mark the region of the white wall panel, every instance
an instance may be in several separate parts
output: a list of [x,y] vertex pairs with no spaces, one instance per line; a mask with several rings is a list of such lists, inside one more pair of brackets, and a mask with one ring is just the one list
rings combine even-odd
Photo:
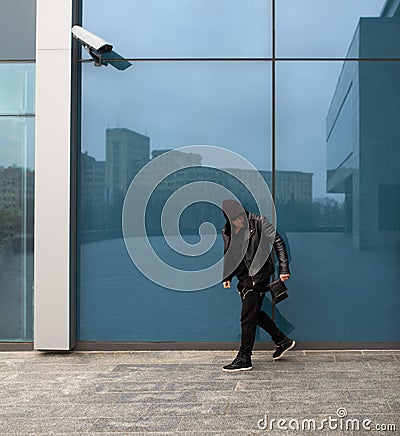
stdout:
[[71,46],[71,31],[70,33],[72,18],[72,0],[37,0],[37,19],[36,42],[36,50],[51,49],[59,50],[61,49],[70,50]]
[[36,92],[35,168],[35,249],[34,322],[34,348],[41,350],[66,350],[71,348],[70,325],[70,165],[71,81],[71,22],[72,0],[37,0]]

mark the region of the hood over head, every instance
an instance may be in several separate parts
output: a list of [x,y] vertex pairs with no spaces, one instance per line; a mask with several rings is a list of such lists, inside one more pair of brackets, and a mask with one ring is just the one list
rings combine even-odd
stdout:
[[222,209],[227,220],[227,221],[231,221],[235,220],[238,216],[242,214],[246,214],[246,212],[242,205],[237,201],[233,199],[227,199],[225,200],[224,200],[222,205]]

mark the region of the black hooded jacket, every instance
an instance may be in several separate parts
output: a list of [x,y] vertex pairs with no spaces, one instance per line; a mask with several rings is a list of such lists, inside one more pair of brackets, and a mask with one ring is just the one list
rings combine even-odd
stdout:
[[[248,248],[243,253],[243,260],[246,266],[249,271],[249,275],[254,285],[263,282],[268,281],[275,269],[270,255],[271,245],[275,251],[279,266],[279,274],[290,274],[288,262],[288,258],[284,241],[266,217],[249,212],[243,209],[239,202],[235,202],[236,206],[231,199],[229,206],[224,202],[223,209],[226,220],[226,223],[223,229],[224,249],[224,264],[223,281],[232,280],[235,274],[235,268],[228,250],[231,242],[231,226],[228,217],[233,220],[244,211],[246,215],[248,224],[240,232],[244,232],[243,239],[243,246]],[[237,263],[237,259],[233,261]]]

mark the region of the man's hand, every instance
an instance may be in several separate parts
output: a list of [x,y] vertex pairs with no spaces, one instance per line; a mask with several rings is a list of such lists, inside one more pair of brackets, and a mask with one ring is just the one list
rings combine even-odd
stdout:
[[229,279],[228,281],[224,281],[223,283],[223,287],[226,288],[230,288],[231,281],[230,283]]
[[279,279],[280,277],[280,280],[284,282],[286,280],[290,278],[290,274],[280,274]]

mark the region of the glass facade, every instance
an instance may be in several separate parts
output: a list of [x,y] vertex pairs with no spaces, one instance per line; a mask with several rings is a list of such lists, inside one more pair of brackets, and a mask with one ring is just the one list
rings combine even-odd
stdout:
[[[181,292],[171,291],[143,276],[130,259],[121,235],[121,219],[123,202],[132,179],[143,167],[170,149],[200,144],[223,147],[241,154],[257,168],[269,174],[271,169],[271,64],[259,62],[155,62],[138,64],[124,73],[111,69],[93,69],[92,65],[83,65],[82,143],[80,191],[80,279],[78,336],[80,340],[164,341],[235,341],[239,333],[236,323],[236,294],[221,291],[220,283],[200,292]],[[242,185],[224,173],[206,167],[216,158],[217,169],[231,166],[224,156],[208,156],[200,150],[195,153],[177,153],[171,160],[180,166],[193,165],[193,169],[183,169],[163,179],[162,168],[155,168],[152,174],[161,181],[149,200],[146,221],[150,242],[159,256],[178,270],[192,271],[216,262],[221,255],[220,235],[208,254],[196,257],[180,256],[164,243],[160,226],[161,206],[176,189],[192,182],[206,180],[228,186],[244,201],[251,202]],[[188,244],[198,243],[198,229],[201,222],[210,221],[220,230],[223,225],[221,213],[216,207],[199,202],[188,207],[181,216],[180,228]],[[160,329],[163,324],[173,325],[172,329]],[[97,89],[108,89],[106,94],[98,94]],[[148,322],[149,318],[158,322]]]
[[21,342],[33,342],[33,255],[34,191],[34,136],[35,124],[34,120],[35,90],[35,46],[36,0],[2,0],[0,7],[0,40],[4,43],[0,44],[0,341]]
[[34,168],[34,124],[33,109],[34,91],[33,86],[35,73],[34,64],[0,64],[0,77],[8,80],[0,80],[1,109],[0,120],[0,137],[1,141],[0,158],[0,298],[0,341],[33,341],[33,324],[32,320],[33,306],[33,236]]
[[[219,199],[217,191],[221,186],[234,193],[251,211],[261,211],[253,198],[262,192],[257,180],[250,191],[242,181],[256,180],[256,173],[274,192],[277,229],[287,243],[293,275],[287,283],[290,297],[274,309],[275,320],[283,331],[304,342],[394,342],[399,340],[399,305],[400,209],[398,202],[400,180],[399,131],[396,117],[400,109],[400,91],[397,78],[400,72],[399,11],[384,7],[384,0],[327,1],[295,0],[238,2],[126,1],[113,2],[113,16],[101,11],[109,10],[110,1],[84,0],[84,26],[114,43],[114,48],[133,64],[125,71],[82,63],[82,128],[79,182],[78,236],[79,244],[78,341],[135,341],[234,342],[240,338],[240,300],[236,291],[223,289],[220,282],[202,289],[190,284],[191,273],[215,265],[222,256],[222,213],[210,199]],[[133,261],[124,229],[126,204],[134,201],[144,216],[149,252],[140,233],[130,233],[132,247],[143,247],[140,263]],[[156,270],[151,250],[177,273],[157,281],[137,265]],[[163,211],[174,194],[186,199],[186,207],[173,203],[179,214],[176,227],[163,221]],[[153,180],[157,181],[142,211],[141,196]],[[230,151],[244,157],[254,170],[231,157]],[[188,185],[203,182],[202,191],[185,191]],[[219,147],[210,154],[207,148],[179,149],[188,146]],[[217,231],[201,231],[205,222],[211,223]],[[199,250],[208,237],[211,242],[207,251]],[[270,340],[266,333],[260,330],[257,339]],[[272,21],[275,15],[276,38],[273,42]],[[131,188],[139,183],[132,201]],[[271,311],[269,300],[265,301],[265,311]],[[187,292],[181,292],[187,278]]]
[[[397,312],[399,300],[396,291],[399,287],[399,239],[398,228],[391,231],[380,228],[377,215],[386,214],[385,222],[393,222],[399,215],[399,207],[391,195],[379,197],[378,191],[381,186],[390,185],[392,190],[398,186],[399,156],[393,138],[398,135],[393,108],[399,108],[400,94],[396,78],[400,71],[400,62],[319,62],[286,62],[277,64],[277,169],[276,173],[277,193],[282,192],[282,197],[276,196],[277,220],[287,235],[292,261],[291,298],[279,305],[296,327],[296,334],[304,341],[324,341],[373,342],[398,341],[399,333]],[[296,170],[301,172],[302,179],[293,180],[291,187],[286,175]],[[393,166],[385,160],[390,155],[396,162]],[[383,287],[379,284],[383,277],[390,277]],[[293,127],[289,130],[285,127],[289,124]],[[307,195],[308,187],[313,193]],[[371,76],[373,70],[378,76]],[[319,93],[313,92],[317,86]]]

